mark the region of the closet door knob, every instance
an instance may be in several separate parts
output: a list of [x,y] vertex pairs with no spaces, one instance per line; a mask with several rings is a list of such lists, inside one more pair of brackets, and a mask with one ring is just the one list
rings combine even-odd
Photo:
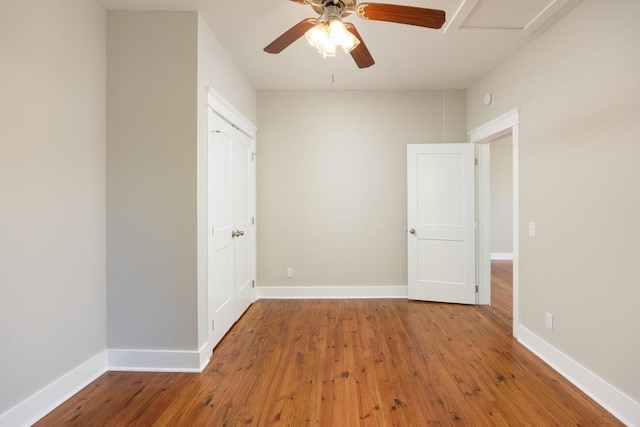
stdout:
[[416,230],[413,228],[412,227],[409,231],[409,233],[414,234],[416,234]]
[[241,230],[237,232],[238,237],[239,236],[243,236],[245,234],[243,230],[242,232]]
[[236,231],[232,231],[231,236],[233,238],[237,237],[238,235]]

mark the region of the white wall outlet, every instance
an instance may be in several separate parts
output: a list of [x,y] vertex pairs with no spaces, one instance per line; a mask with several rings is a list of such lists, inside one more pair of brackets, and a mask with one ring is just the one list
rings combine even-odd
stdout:
[[292,278],[293,276],[293,268],[289,267],[287,267],[286,270],[286,277],[288,278]]
[[528,233],[529,237],[535,237],[536,235],[536,226],[535,222],[529,222],[528,227]]
[[553,318],[552,314],[547,312],[545,316],[545,325],[548,329],[552,330],[553,328]]

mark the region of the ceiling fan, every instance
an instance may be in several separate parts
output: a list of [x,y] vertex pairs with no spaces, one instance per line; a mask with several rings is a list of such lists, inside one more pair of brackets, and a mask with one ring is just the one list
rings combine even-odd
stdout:
[[289,0],[297,3],[310,5],[319,16],[315,18],[307,18],[296,24],[264,48],[265,52],[276,54],[281,52],[304,34],[309,43],[317,49],[324,57],[335,56],[336,47],[341,46],[346,53],[350,53],[359,68],[368,68],[375,62],[360,35],[352,23],[342,23],[342,18],[354,13],[362,19],[382,21],[439,29],[445,23],[445,12],[440,10],[391,4],[377,3],[363,3],[357,4],[357,0]]

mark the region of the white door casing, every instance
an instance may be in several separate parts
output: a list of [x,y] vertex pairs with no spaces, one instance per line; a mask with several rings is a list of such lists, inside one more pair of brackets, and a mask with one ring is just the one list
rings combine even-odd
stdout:
[[430,301],[476,304],[476,268],[475,167],[474,145],[470,144],[409,144],[407,149],[408,267],[408,294],[410,299]]
[[[519,131],[520,122],[519,110],[515,108],[474,129],[469,132],[469,138],[470,142],[481,147],[486,143],[511,132],[512,151],[512,162],[513,214],[513,312],[513,337],[520,338],[520,330],[519,313],[520,309],[519,288],[519,235],[520,231],[519,224]],[[490,304],[490,274],[483,274],[479,283],[481,303]],[[481,268],[490,269],[490,246],[484,243],[481,247],[478,257]],[[480,209],[479,226],[483,233],[490,228],[490,214]],[[483,174],[478,187],[487,188],[489,184],[488,174]],[[480,156],[480,168],[484,167]],[[489,199],[480,202],[487,204]]]

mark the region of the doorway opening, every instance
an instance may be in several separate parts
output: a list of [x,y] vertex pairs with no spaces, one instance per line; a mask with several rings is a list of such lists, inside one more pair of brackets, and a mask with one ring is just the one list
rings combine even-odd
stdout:
[[513,296],[513,198],[513,174],[512,135],[509,133],[488,142],[489,156],[489,170],[490,189],[489,193],[490,205],[490,236],[491,270],[491,306],[500,320],[505,323],[508,330],[512,330]]
[[[477,193],[478,197],[478,275],[479,279],[478,304],[491,305],[493,301],[499,306],[501,302],[500,298],[509,298],[508,287],[509,270],[511,270],[511,316],[513,337],[518,338],[519,332],[519,165],[519,110],[515,109],[469,132],[470,142],[476,144],[478,163]],[[504,174],[509,172],[506,164],[500,173],[494,172],[498,176],[491,177],[491,150],[502,155],[494,159],[497,160],[508,155],[510,150],[511,198],[504,194],[506,189],[495,190],[503,193],[497,197],[492,197],[492,182],[504,185]],[[492,213],[493,201],[497,212],[499,205],[511,203],[511,212],[502,206],[499,212]],[[495,292],[492,292],[493,273],[502,279],[501,283],[496,283]],[[509,310],[508,304],[502,304],[502,310]],[[492,240],[498,241],[498,246],[492,246]],[[511,240],[511,247],[509,248],[507,240]],[[510,236],[505,226],[511,229]],[[496,226],[492,227],[492,222],[496,222]],[[501,175],[503,180],[499,181]]]
[[513,327],[513,260],[491,260],[491,309],[495,314],[497,320],[505,325],[505,329],[512,331]]

